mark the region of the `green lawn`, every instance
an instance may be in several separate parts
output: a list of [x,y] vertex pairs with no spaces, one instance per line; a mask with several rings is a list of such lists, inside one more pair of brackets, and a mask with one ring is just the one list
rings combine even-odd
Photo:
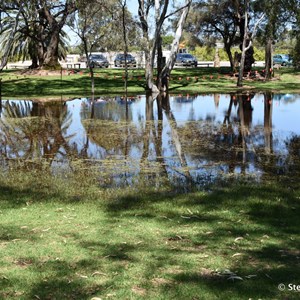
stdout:
[[[28,75],[22,75],[21,71],[7,70],[1,73],[2,83],[2,95],[5,97],[38,97],[81,96],[85,96],[90,94],[90,80],[88,70],[74,71],[63,71],[62,76],[58,75],[54,76],[46,75],[42,76]],[[174,69],[171,75],[170,86],[170,92],[175,93],[187,92],[190,93],[208,93],[233,92],[237,90],[236,85],[236,77],[229,76],[229,68],[214,68],[200,68]],[[268,82],[261,81],[245,80],[244,88],[249,89],[264,90],[268,90],[280,92],[299,92],[300,76],[300,72],[290,68],[283,68],[275,71],[275,80]],[[96,94],[120,94],[124,93],[124,70],[110,69],[95,69],[95,84]],[[144,93],[144,70],[132,69],[129,72],[128,91],[131,93]]]
[[[158,191],[146,186],[126,189],[102,189],[98,187],[96,177],[79,172],[69,177],[50,176],[45,173],[19,171],[0,175],[0,213],[1,217],[0,246],[0,299],[93,299],[181,299],[299,299],[299,292],[288,290],[288,284],[299,284],[300,273],[299,262],[299,184],[291,185],[279,182],[262,185],[240,183],[234,186],[225,184],[214,187],[208,192],[176,193],[167,186]],[[285,284],[286,291],[279,291],[278,284]]]

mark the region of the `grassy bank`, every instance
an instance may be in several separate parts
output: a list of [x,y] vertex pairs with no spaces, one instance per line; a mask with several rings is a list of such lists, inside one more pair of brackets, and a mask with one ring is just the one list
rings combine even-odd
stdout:
[[[0,175],[0,208],[1,222],[0,245],[0,299],[93,299],[173,299],[298,299],[299,292],[288,290],[288,284],[299,284],[300,273],[299,264],[299,186],[278,183],[261,186],[253,184],[224,185],[207,192],[175,193],[167,187],[157,192],[149,187],[113,190],[98,188],[96,177],[79,174],[68,177],[53,177],[43,173],[23,171]],[[285,284],[285,292],[278,289],[278,284]]]
[[[29,75],[20,71],[16,71],[6,70],[0,74],[2,81],[2,95],[5,97],[49,97],[70,96],[85,96],[90,94],[90,79],[89,74],[86,70],[76,71],[64,71],[60,74],[55,75],[45,74],[43,76],[37,75]],[[174,69],[171,76],[170,85],[170,90],[173,94],[182,92],[193,93],[235,92],[237,90],[236,85],[236,77],[229,76],[229,69],[225,68],[189,68],[185,69]],[[268,90],[282,93],[299,92],[300,76],[300,72],[290,68],[282,68],[275,71],[275,80],[268,82],[256,80],[245,80],[243,88],[247,89]],[[95,78],[96,94],[120,94],[124,93],[124,70],[110,69],[95,69]],[[131,93],[144,93],[144,70],[133,69],[129,71],[128,91]]]

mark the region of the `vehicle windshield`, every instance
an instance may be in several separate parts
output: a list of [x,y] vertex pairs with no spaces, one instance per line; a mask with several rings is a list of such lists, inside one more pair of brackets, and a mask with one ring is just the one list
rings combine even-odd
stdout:
[[[118,58],[122,58],[122,59],[126,56],[124,54],[120,54],[119,53]],[[127,54],[126,57],[128,58],[132,58],[132,55],[131,54]]]
[[104,59],[103,55],[93,55],[89,58],[94,59],[99,59],[97,60],[101,59]]
[[192,58],[194,57],[190,54],[182,54],[181,56],[184,58]]

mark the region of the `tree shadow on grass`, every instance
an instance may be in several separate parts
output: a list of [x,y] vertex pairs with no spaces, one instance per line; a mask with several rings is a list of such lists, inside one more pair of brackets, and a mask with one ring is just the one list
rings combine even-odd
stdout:
[[[186,255],[187,259],[201,244],[204,254],[212,255],[224,261],[223,269],[227,268],[235,272],[243,280],[230,278],[216,273],[211,264],[204,259],[197,266],[204,271],[195,272],[194,268],[181,270],[180,274],[161,274],[180,285],[189,286],[195,295],[201,291],[201,287],[209,290],[225,299],[257,298],[296,299],[298,295],[295,291],[281,291],[276,287],[281,283],[287,285],[299,281],[300,273],[298,266],[300,257],[299,248],[297,237],[300,224],[299,215],[299,196],[298,189],[294,190],[280,185],[274,186],[249,186],[241,185],[228,187],[224,189],[216,189],[209,194],[193,193],[186,196],[179,195],[175,196],[160,195],[155,193],[141,196],[119,198],[114,202],[107,205],[108,214],[114,219],[121,215],[127,218],[134,218],[141,221],[155,219],[166,230],[177,229],[178,234],[168,239],[173,246],[167,249],[175,255]],[[184,213],[176,211],[169,206],[170,201],[174,206],[187,208]],[[178,287],[172,286],[168,287],[170,295],[178,293]],[[153,271],[159,267],[154,262],[151,268]],[[189,232],[188,227],[193,227],[193,231]],[[185,232],[186,237],[180,232]],[[194,231],[198,226],[198,232]],[[168,265],[167,260],[164,265]]]
[[[26,299],[32,299],[36,295],[43,299],[89,299],[94,295],[105,296],[112,291],[116,291],[116,297],[132,297],[132,285],[142,286],[148,299],[203,299],[209,297],[228,299],[297,299],[298,293],[291,291],[282,292],[277,289],[278,284],[296,284],[300,277],[299,264],[299,244],[297,240],[299,224],[299,186],[292,188],[280,184],[270,185],[241,184],[236,186],[226,185],[222,188],[214,187],[210,193],[197,192],[181,194],[168,190],[164,192],[152,191],[141,192],[117,193],[114,198],[98,204],[99,211],[105,212],[105,220],[91,219],[91,231],[96,230],[97,236],[85,236],[84,232],[73,233],[72,240],[79,252],[83,251],[86,255],[81,259],[74,251],[74,258],[67,262],[62,260],[55,261],[54,257],[42,260],[27,256],[17,260],[27,263],[26,267],[36,275],[43,274],[42,278],[36,279]],[[26,203],[28,197],[33,194],[33,190],[19,190],[2,185],[0,188],[2,201],[7,202],[11,196],[19,197],[22,204]],[[7,226],[0,237],[4,243],[14,238],[19,238],[21,229]],[[13,282],[2,280],[2,297],[8,289],[12,290]],[[221,272],[228,269],[242,279],[231,279]],[[91,274],[100,271],[107,274],[98,282]],[[45,195],[43,201],[47,201],[52,197]],[[71,196],[68,203],[72,203]]]

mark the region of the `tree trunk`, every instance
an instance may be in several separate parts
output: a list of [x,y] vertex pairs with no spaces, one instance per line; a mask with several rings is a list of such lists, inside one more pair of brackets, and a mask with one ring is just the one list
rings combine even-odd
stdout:
[[75,1],[70,1],[72,0],[66,1],[63,5],[61,2],[61,10],[55,13],[57,14],[52,14],[47,5],[47,1],[43,0],[41,2],[42,8],[40,16],[47,20],[49,24],[49,31],[46,32],[42,31],[45,35],[42,41],[49,40],[49,43],[45,46],[46,50],[43,63],[41,68],[48,69],[60,69],[61,67],[58,61],[58,47],[60,35],[62,28],[65,24],[68,16],[77,10]]
[[87,64],[90,72],[91,78],[91,93],[93,98],[94,98],[95,90],[94,75],[94,71],[92,66],[90,62],[89,54],[88,49],[87,40],[85,36],[86,35],[82,35],[81,37],[83,44],[86,57],[87,61]]
[[267,40],[266,46],[265,49],[265,78],[269,80],[271,79],[272,75],[272,67],[273,63],[272,54],[272,45],[273,41],[271,37],[270,36]]
[[58,47],[60,30],[58,27],[52,31],[49,45],[48,46],[44,57],[44,61],[42,67],[44,69],[59,69],[60,67],[60,65],[58,61]]
[[161,78],[160,73],[161,75],[164,65],[163,57],[162,46],[162,39],[160,36],[157,42],[157,79],[156,83],[157,87],[159,90],[163,90],[163,78]]
[[126,121],[128,118],[128,104],[127,100],[128,90],[128,66],[127,62],[128,48],[127,36],[126,27],[125,12],[126,14],[126,0],[124,0],[124,1],[122,4],[122,21],[123,37],[124,47],[125,65],[125,73],[124,84],[125,94],[126,112]]
[[33,54],[31,56],[30,54],[32,63],[29,67],[31,69],[37,69],[38,67],[38,59],[37,55]]
[[227,44],[224,44],[225,51],[227,54],[230,64],[231,71],[234,72],[235,70],[235,64],[232,54],[231,50],[231,46]]
[[[238,87],[242,87],[243,85],[243,78],[245,62],[246,53],[248,46],[247,48],[248,30],[248,18],[249,4],[249,0],[245,0],[244,22],[243,31],[241,28],[241,33],[243,33],[242,38],[243,38],[242,47],[242,52],[241,57],[240,66],[237,84]],[[251,43],[250,40],[249,43]]]
[[170,73],[173,68],[175,63],[176,57],[179,47],[179,42],[182,35],[183,27],[190,8],[192,1],[190,0],[186,0],[185,2],[185,6],[182,10],[180,18],[177,24],[177,27],[171,48],[171,52],[169,57],[161,73],[157,75],[160,76],[160,80],[162,81],[169,77]]

